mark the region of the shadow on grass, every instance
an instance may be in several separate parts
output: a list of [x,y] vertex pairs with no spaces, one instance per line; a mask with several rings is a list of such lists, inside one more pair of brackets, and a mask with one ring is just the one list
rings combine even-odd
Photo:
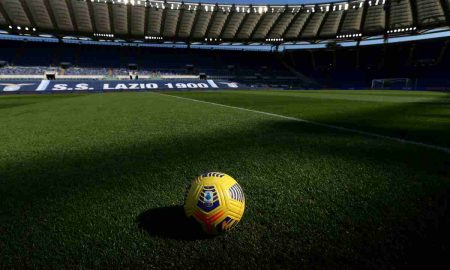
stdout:
[[184,213],[184,210],[182,206],[173,206],[171,207],[163,207],[150,209],[140,214],[136,220],[139,228],[147,232],[151,236],[181,240],[185,240],[192,241],[213,238],[203,232],[199,224],[195,222],[195,220],[187,218]]

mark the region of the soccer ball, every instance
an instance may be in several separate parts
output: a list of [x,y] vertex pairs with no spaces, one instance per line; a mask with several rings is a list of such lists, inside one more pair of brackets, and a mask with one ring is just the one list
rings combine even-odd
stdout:
[[240,185],[230,176],[224,173],[210,172],[197,177],[192,183],[186,195],[184,207],[185,213],[188,218],[193,218],[199,223],[207,234],[217,234],[232,229],[241,219],[244,213],[245,207],[245,199],[243,191]]

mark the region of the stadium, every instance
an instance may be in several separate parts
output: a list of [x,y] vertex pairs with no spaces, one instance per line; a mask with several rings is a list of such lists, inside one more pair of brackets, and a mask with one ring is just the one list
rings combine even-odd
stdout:
[[[0,0],[0,269],[286,269],[374,269],[449,268],[450,247],[450,2],[446,0],[357,0],[353,1],[309,0],[202,1],[198,2],[135,0]],[[233,230],[213,236],[198,230],[197,216],[209,222],[209,207],[231,207],[232,202],[246,212]],[[215,177],[229,180],[230,194],[208,185],[200,194],[194,188]],[[229,216],[220,227],[227,230],[236,225]],[[200,214],[188,208],[187,204],[205,210]],[[232,201],[223,205],[225,195]]]

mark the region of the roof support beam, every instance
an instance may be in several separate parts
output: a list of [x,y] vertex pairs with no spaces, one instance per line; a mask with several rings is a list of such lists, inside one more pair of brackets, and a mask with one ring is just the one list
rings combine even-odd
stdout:
[[[248,13],[247,12],[244,16],[244,17],[241,21],[235,34],[233,38],[234,39],[236,39],[239,34],[239,33],[242,29],[242,28],[246,23],[247,20],[249,16],[252,12]],[[250,10],[252,10],[252,5],[250,5]]]
[[387,38],[386,31],[390,29],[390,18],[391,4],[390,0],[387,0],[384,8],[385,12],[385,35]]
[[6,11],[3,6],[3,4],[0,0],[0,13],[2,14],[6,21],[10,26],[14,26],[14,23],[13,22]]
[[179,9],[179,13],[176,27],[174,39],[176,40],[178,39],[179,31],[181,24],[181,22],[186,11],[184,9],[185,6],[183,2],[181,5],[181,8]]
[[257,30],[260,27],[261,23],[265,20],[263,20],[268,13],[267,12],[260,16],[260,17],[257,23],[253,29],[249,37],[251,41],[253,38],[254,40],[254,36]]
[[215,5],[214,10],[209,22],[205,33],[205,37],[209,36],[211,27],[212,26],[218,12],[220,12],[219,9],[218,5],[216,3],[216,7]]
[[98,33],[96,25],[96,22],[94,16],[94,12],[93,3],[89,1],[87,1],[88,10],[89,16],[91,20],[91,22],[93,33]]
[[419,26],[418,15],[417,9],[417,5],[416,0],[410,0],[409,2],[411,6],[411,9],[413,21],[413,25],[415,26]]
[[[310,14],[309,16],[306,20],[302,27],[302,28],[299,32],[298,37],[297,35],[297,39],[299,39],[305,30],[306,26],[309,24],[312,19],[314,13],[308,13]],[[316,6],[315,8],[317,9],[318,7]],[[318,35],[320,32],[317,33],[317,34]]]
[[364,2],[362,9],[363,9],[361,17],[360,26],[360,33],[364,33],[365,20],[366,20],[367,15],[369,6],[368,6],[366,2]]
[[270,36],[276,26],[280,21],[283,16],[288,12],[288,7],[286,4],[285,8],[286,9],[282,12],[280,14],[274,22],[267,33],[268,36]]
[[341,32],[344,22],[346,18],[347,14],[348,11],[344,10],[340,20],[339,23],[338,28],[336,33],[338,36]]
[[144,25],[145,23],[144,28],[144,36],[147,36],[149,24],[150,11],[151,7],[145,7],[145,14]]
[[[316,38],[320,39],[320,35],[322,31],[326,21],[331,11],[327,11],[329,12],[325,12],[316,35]],[[332,10],[332,6],[334,5],[330,4],[330,10]]]
[[78,27],[76,22],[75,15],[71,0],[65,0],[69,13],[70,18],[72,23],[73,28],[75,32],[78,32]]
[[108,11],[110,26],[110,32],[113,34],[115,34],[114,19],[113,9],[113,5],[110,1],[107,5],[108,5]]
[[223,39],[223,35],[232,17],[232,16],[235,12],[235,6],[233,5],[229,13],[228,14],[228,15],[222,28],[219,36],[219,39]]
[[[167,12],[167,8],[164,8],[162,11],[161,23],[160,28],[160,33],[159,31],[160,37],[163,37],[164,31],[165,23]],[[168,4],[165,1],[164,6]]]
[[53,27],[58,31],[59,31],[59,27],[58,25],[55,17],[53,11],[49,2],[49,0],[43,0],[43,2],[47,10],[47,12],[51,20]]
[[[295,22],[301,15],[302,13],[303,12],[299,11],[297,13],[288,25],[284,31],[281,35],[282,38],[284,38],[284,37]],[[288,12],[287,10],[284,12]],[[309,16],[311,17],[311,13]]]
[[19,1],[22,6],[24,11],[27,16],[29,21],[32,26],[33,27],[37,27],[37,26],[32,15],[30,10],[26,2],[24,1],[26,0],[19,0]]
[[202,8],[201,4],[198,4],[196,7],[198,8],[194,11],[196,12],[192,26],[190,30],[189,36],[188,39],[191,40],[192,38],[193,33],[197,23],[200,16],[201,10],[201,6]]
[[440,3],[443,9],[445,16],[447,24],[449,23],[450,19],[450,12],[448,4],[447,6],[447,1],[445,0],[440,0]]
[[132,6],[128,4],[127,7],[127,18],[128,34],[130,36],[132,36]]

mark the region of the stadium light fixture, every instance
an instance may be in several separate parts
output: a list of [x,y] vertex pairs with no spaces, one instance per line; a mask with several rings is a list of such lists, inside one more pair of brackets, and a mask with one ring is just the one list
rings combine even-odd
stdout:
[[285,40],[282,38],[266,38],[266,42],[282,42]]
[[405,28],[401,28],[389,30],[388,29],[387,34],[397,33],[408,32],[416,31],[417,29],[417,27],[409,27]]
[[354,34],[339,35],[335,38],[341,39],[348,38],[358,38],[362,37],[362,34],[360,33],[354,33]]
[[145,36],[145,39],[148,40],[163,40],[163,37],[155,36]]
[[92,34],[96,37],[107,38],[113,38],[114,36],[114,34],[98,33],[97,33]]

